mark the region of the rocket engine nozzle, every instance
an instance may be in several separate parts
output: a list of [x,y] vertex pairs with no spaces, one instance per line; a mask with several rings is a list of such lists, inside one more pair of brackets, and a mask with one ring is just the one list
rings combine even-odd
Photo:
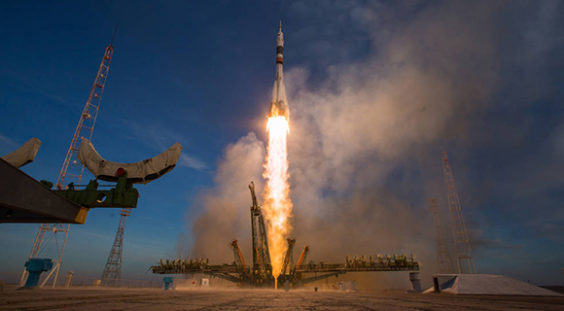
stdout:
[[269,116],[268,114],[268,118],[273,117],[281,116],[285,117],[285,119],[289,120],[289,110],[287,105],[285,101],[279,100],[281,101],[275,102],[276,101],[271,102]]

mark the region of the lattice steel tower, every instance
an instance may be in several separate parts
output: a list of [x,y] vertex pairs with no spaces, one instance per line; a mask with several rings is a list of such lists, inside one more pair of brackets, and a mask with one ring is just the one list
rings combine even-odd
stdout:
[[444,230],[442,223],[441,215],[438,200],[439,199],[435,197],[428,200],[428,207],[430,212],[433,217],[433,221],[435,226],[436,236],[437,261],[439,264],[439,273],[454,273],[454,268],[448,247]]
[[102,285],[109,286],[118,286],[121,279],[122,249],[123,251],[123,239],[126,217],[131,214],[131,208],[122,208],[120,214],[120,220],[115,239],[111,250],[109,255],[102,275],[101,280]]
[[461,203],[456,188],[453,174],[446,151],[442,150],[442,162],[444,179],[447,192],[448,204],[448,208],[450,213],[454,246],[456,257],[457,269],[458,273],[477,273],[472,259],[470,241],[463,216],[461,210]]
[[76,129],[62,167],[56,184],[58,188],[63,188],[63,185],[70,180],[74,183],[80,184],[84,169],[84,165],[81,164],[77,157],[78,151],[82,136],[90,140],[92,139],[94,127],[98,113],[104,88],[109,71],[110,65],[114,50],[113,45],[113,39],[107,47],[102,60],[100,64],[99,69],[92,87],[87,101],[84,107]]
[[[116,33],[115,31],[111,41],[106,49],[87,100],[83,109],[76,128],[56,183],[56,188],[63,189],[77,187],[79,186],[84,172],[84,167],[77,158],[78,150],[82,138],[92,139],[94,127],[98,113],[114,50],[113,45],[113,41]],[[36,236],[29,258],[36,257],[42,248],[45,233],[53,233],[64,232],[65,236],[61,250],[58,253],[58,258],[52,270],[41,284],[41,286],[45,285],[51,276],[55,273],[52,286],[55,287],[61,267],[64,250],[70,227],[70,224],[65,226],[58,224],[42,224]],[[27,272],[25,268],[20,281],[22,286],[27,278]],[[64,184],[68,182],[68,186]]]

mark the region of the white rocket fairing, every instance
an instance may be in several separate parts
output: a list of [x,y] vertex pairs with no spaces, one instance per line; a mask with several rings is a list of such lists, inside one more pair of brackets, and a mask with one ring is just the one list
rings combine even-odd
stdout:
[[289,111],[287,102],[286,97],[285,88],[283,78],[283,51],[284,43],[283,34],[281,28],[281,21],[280,24],[279,31],[277,35],[276,46],[276,77],[274,83],[272,96],[270,108],[269,117],[280,116],[284,116],[288,121],[289,117]]

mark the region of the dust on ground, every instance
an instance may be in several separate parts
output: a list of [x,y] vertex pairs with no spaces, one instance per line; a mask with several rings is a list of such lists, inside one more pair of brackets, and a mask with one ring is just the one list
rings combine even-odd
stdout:
[[495,296],[450,295],[446,294],[410,294],[399,292],[355,292],[299,290],[291,290],[287,292],[280,290],[222,289],[201,289],[166,291],[159,289],[111,289],[89,288],[18,290],[13,287],[7,287],[0,295],[0,310],[93,310],[97,311],[110,310],[311,310],[516,310],[564,310],[564,297]]

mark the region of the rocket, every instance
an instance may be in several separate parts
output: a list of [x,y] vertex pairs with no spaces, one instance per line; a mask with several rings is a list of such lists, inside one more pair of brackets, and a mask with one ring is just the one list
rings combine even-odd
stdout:
[[277,35],[276,46],[276,75],[274,83],[271,102],[269,116],[267,117],[284,116],[288,121],[289,117],[289,111],[287,102],[286,97],[285,88],[283,78],[283,55],[284,41],[283,34],[281,28],[282,23],[280,22],[279,30]]

